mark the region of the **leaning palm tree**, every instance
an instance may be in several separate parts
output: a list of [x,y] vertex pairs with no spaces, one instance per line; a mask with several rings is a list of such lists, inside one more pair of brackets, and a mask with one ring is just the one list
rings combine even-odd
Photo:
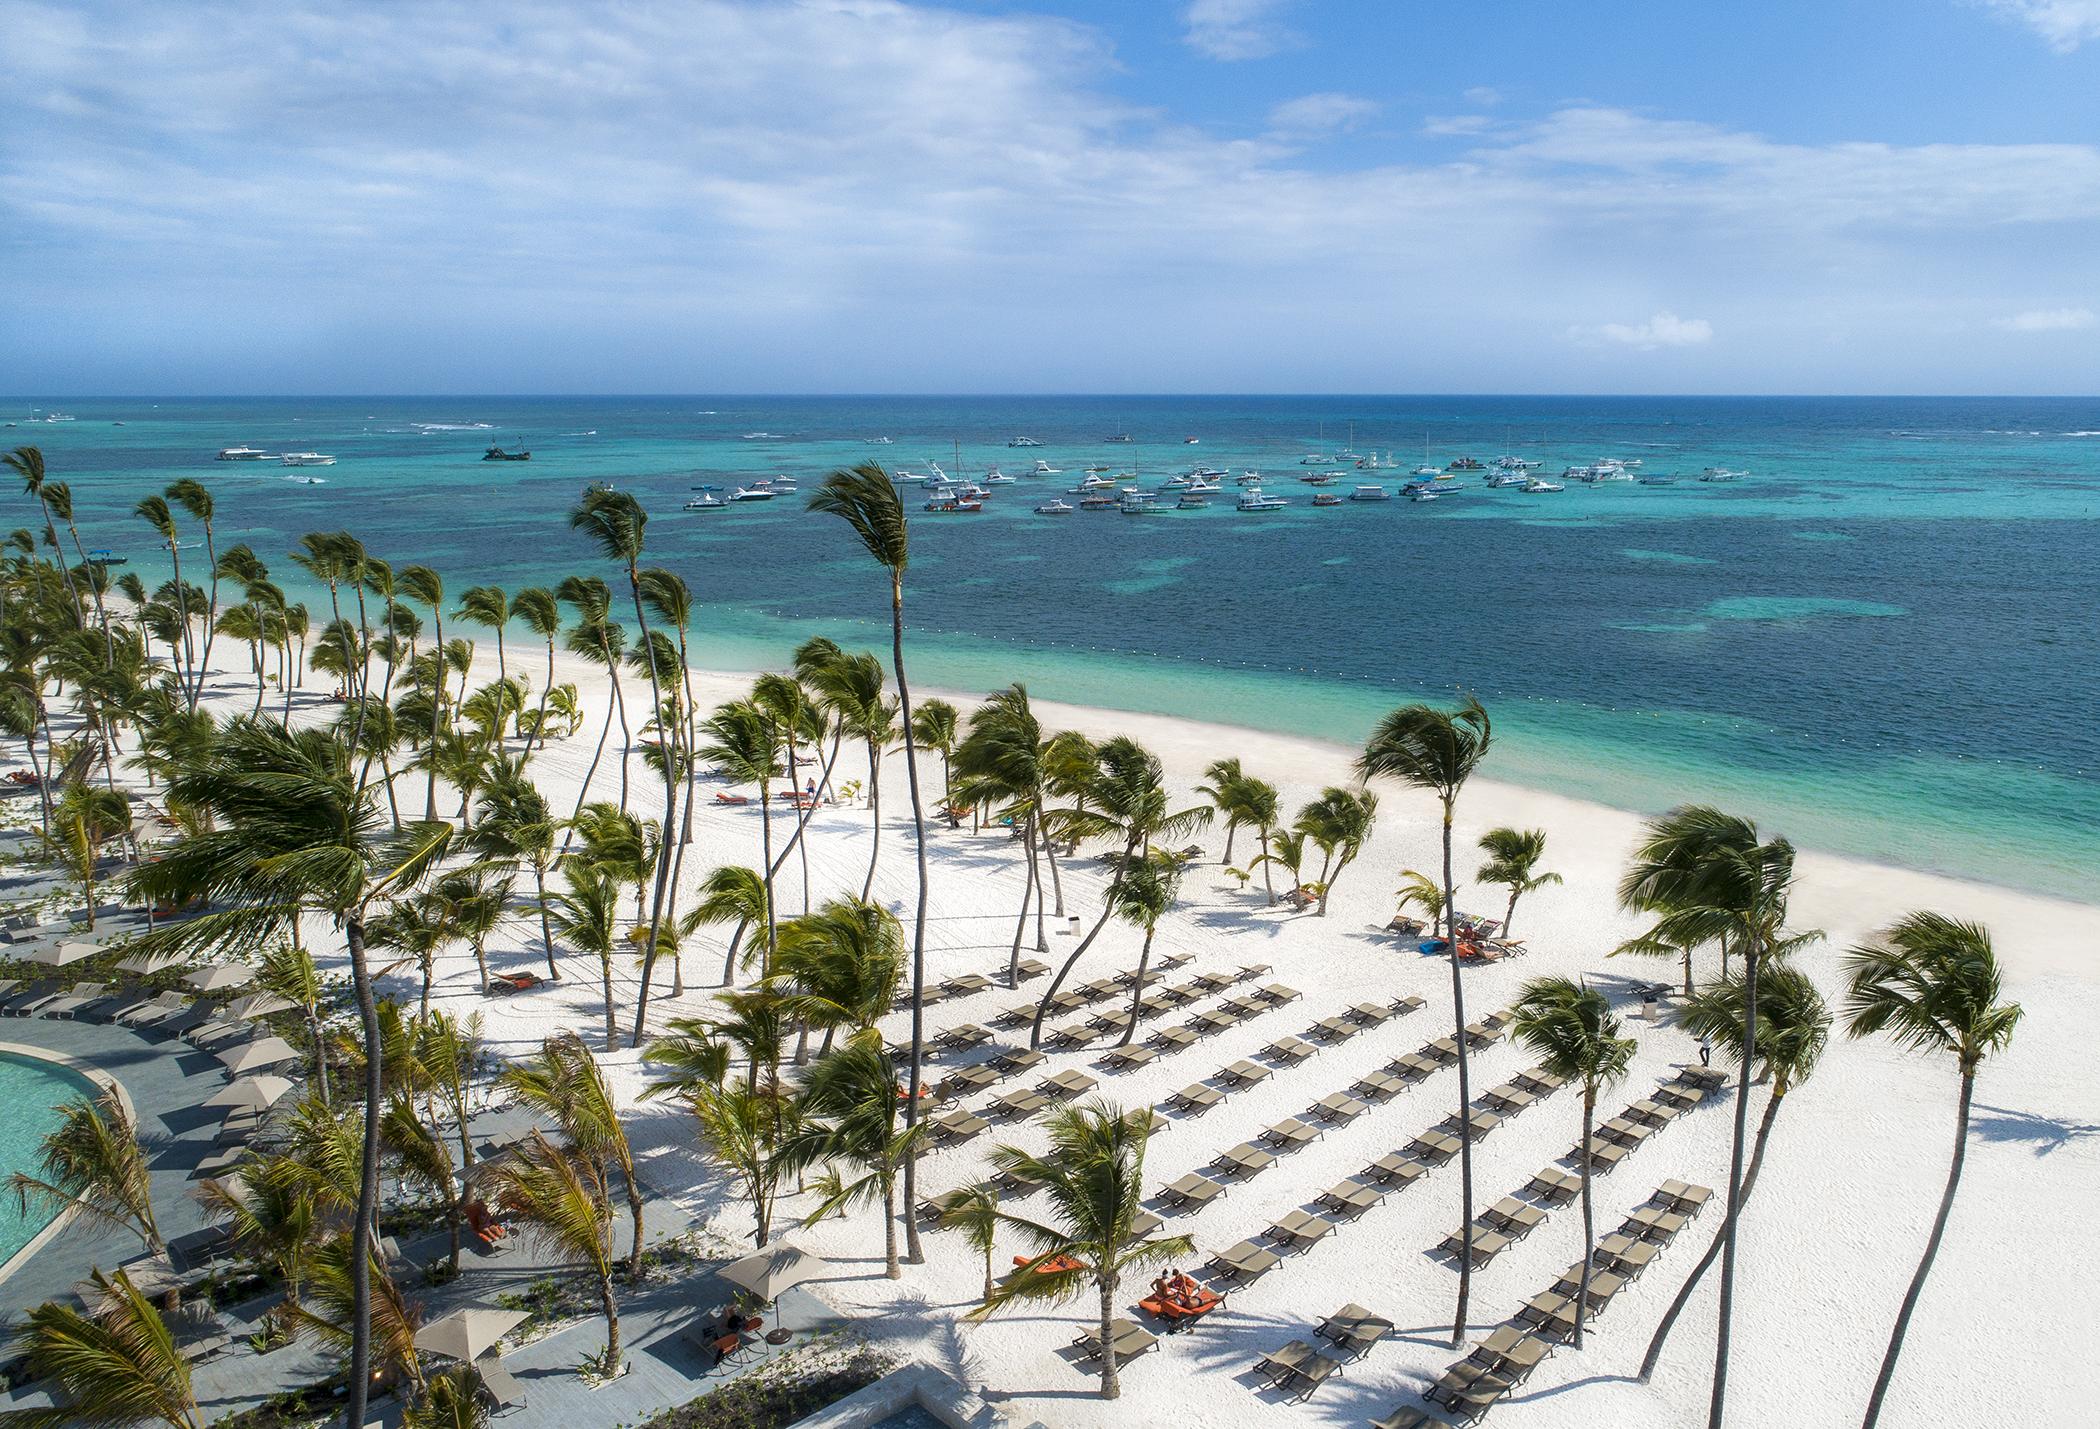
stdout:
[[1580,1165],[1583,1253],[1575,1309],[1573,1343],[1580,1350],[1590,1303],[1589,1292],[1595,1240],[1592,1195],[1592,1131],[1598,1094],[1625,1078],[1638,1043],[1621,1035],[1622,1025],[1603,993],[1563,977],[1545,977],[1525,983],[1513,1008],[1512,1037],[1535,1053],[1548,1072],[1565,1080],[1580,1083],[1582,1091],[1579,1154]]
[[1369,789],[1354,790],[1341,787],[1328,787],[1299,813],[1294,830],[1312,841],[1321,851],[1320,894],[1315,916],[1324,916],[1334,883],[1367,843],[1376,820],[1378,799]]
[[990,807],[1017,824],[1027,862],[1021,897],[1010,948],[1007,974],[1009,987],[1018,987],[1020,951],[1032,903],[1036,914],[1038,951],[1045,950],[1042,880],[1038,860],[1048,793],[1045,760],[1047,745],[1024,686],[1017,683],[992,694],[969,716],[968,733],[957,746],[954,757],[957,780],[949,799]]
[[512,612],[508,596],[499,586],[472,586],[461,595],[459,608],[453,612],[453,619],[469,621],[495,631],[498,662],[498,682],[508,681],[504,633]]
[[85,905],[85,926],[91,933],[96,925],[96,876],[107,842],[130,834],[132,822],[128,798],[117,790],[93,787],[83,783],[69,786],[53,808],[52,831],[47,844],[62,869],[81,883]]
[[210,492],[199,480],[184,478],[173,482],[164,493],[166,499],[179,505],[203,528],[210,584],[199,663],[200,671],[197,683],[192,689],[190,704],[194,708],[204,678],[209,674],[213,632],[218,606],[218,586],[220,571],[215,546],[213,520],[216,506]]
[[207,1422],[192,1388],[190,1363],[178,1347],[170,1325],[122,1270],[108,1276],[98,1269],[90,1273],[94,1304],[85,1312],[51,1301],[27,1311],[17,1338],[32,1377],[53,1379],[64,1388],[66,1403],[57,1407],[19,1409],[4,1414],[5,1423],[27,1429],[114,1429],[154,1422],[178,1429],[203,1429]]
[[1396,891],[1398,909],[1403,912],[1410,907],[1420,907],[1433,927],[1440,923],[1444,906],[1444,890],[1437,881],[1417,870],[1405,869],[1399,874],[1403,885]]
[[1280,814],[1280,796],[1274,785],[1253,776],[1242,776],[1229,785],[1230,807],[1239,824],[1257,829],[1260,853],[1258,859],[1262,865],[1267,903],[1273,906],[1277,900],[1270,868],[1269,856]]
[[[444,716],[445,698],[443,615],[444,591],[442,577],[432,567],[410,564],[394,574],[402,595],[429,608],[434,625],[434,648],[438,656],[428,691],[430,703],[428,741],[435,745]],[[433,763],[426,772],[426,822],[436,819],[435,791],[436,767]]]
[[197,686],[201,685],[202,674],[195,670],[190,625],[191,616],[187,596],[189,587],[182,581],[179,532],[171,510],[164,498],[156,495],[143,498],[134,508],[135,514],[152,526],[170,552],[173,569],[173,584],[181,638],[180,657],[177,673],[177,687],[184,691],[194,706]]
[[194,1194],[209,1218],[226,1226],[231,1244],[241,1254],[267,1265],[282,1278],[286,1304],[296,1309],[319,1238],[321,1205],[306,1170],[293,1164],[290,1157],[249,1156],[230,1177],[203,1179]]
[[[883,1218],[885,1275],[894,1280],[901,1276],[897,1242],[897,1179],[923,1129],[921,1125],[901,1126],[895,1074],[879,1030],[872,1027],[851,1035],[838,1049],[819,1059],[807,1072],[800,1099],[804,1115],[813,1118],[803,1133],[805,1160],[827,1162],[826,1170],[813,1185],[819,1203],[803,1222],[807,1227],[863,1203],[880,1203]],[[858,1173],[850,1178],[841,1166]]]
[[[59,545],[51,509],[44,495],[46,484],[46,464],[40,448],[26,444],[0,456],[0,463],[23,479],[25,493],[37,503],[44,520],[46,541],[52,550],[58,551]],[[65,588],[72,622],[78,628],[85,629],[85,617],[71,568],[62,559],[56,562]]]
[[1195,790],[1210,803],[1216,815],[1224,820],[1226,841],[1221,863],[1231,865],[1235,837],[1242,823],[1235,787],[1245,776],[1238,757],[1227,757],[1212,762],[1205,768],[1204,781]]
[[734,1082],[725,1085],[701,1083],[692,1086],[684,1099],[694,1117],[701,1149],[705,1157],[734,1179],[754,1217],[754,1247],[763,1250],[771,1237],[774,1213],[781,1196],[805,1164],[800,1158],[807,1141],[797,1135],[801,1120],[800,1102],[776,1086],[753,1087]]
[[511,602],[510,612],[546,643],[546,675],[541,689],[539,705],[527,748],[545,743],[545,723],[547,703],[554,686],[555,641],[561,631],[562,623],[559,602],[554,592],[543,587],[530,587],[517,593]]
[[727,949],[722,987],[733,987],[739,947],[746,931],[753,926],[771,926],[769,888],[765,875],[748,867],[725,865],[711,870],[700,885],[700,900],[691,913],[696,925],[734,922],[735,926]]
[[[916,742],[912,734],[914,716],[905,667],[903,581],[909,555],[907,523],[897,489],[879,463],[864,462],[851,469],[834,471],[809,501],[809,509],[841,518],[850,526],[872,559],[886,570],[890,587],[893,669],[898,691],[900,720],[905,733],[906,772],[913,817],[916,893],[912,949],[911,1035],[906,1108],[906,1126],[916,1126],[923,1075],[925,946],[928,889],[924,815],[916,764]],[[923,1260],[916,1217],[907,1221],[907,1258],[915,1265]],[[903,1192],[907,1206],[916,1203],[916,1157],[906,1158]]]
[[33,1200],[58,1211],[76,1210],[96,1222],[120,1228],[138,1237],[149,1254],[160,1254],[165,1248],[153,1207],[148,1164],[124,1098],[113,1087],[92,1098],[82,1096],[62,1106],[59,1124],[40,1141],[36,1175],[17,1170],[6,1182],[23,1214]]
[[814,1028],[824,1031],[823,1052],[829,1053],[836,1032],[858,1033],[869,1029],[891,1010],[907,954],[900,925],[889,909],[848,897],[829,901],[818,910],[783,924],[777,968],[765,987],[780,995],[783,1012],[802,1026],[802,1047],[795,1060],[804,1062],[807,1037]]
[[546,905],[554,932],[575,951],[593,956],[598,961],[603,992],[606,1046],[610,1049],[618,1044],[612,968],[619,941],[617,926],[622,886],[616,877],[590,864],[572,861],[563,868],[568,890],[546,894]]
[[1098,1293],[1102,1397],[1114,1400],[1120,1393],[1112,1327],[1116,1297],[1124,1274],[1170,1263],[1194,1249],[1191,1237],[1138,1234],[1133,1225],[1142,1207],[1145,1152],[1153,1117],[1149,1107],[1130,1112],[1097,1098],[1079,1106],[1061,1108],[1044,1118],[1050,1146],[1043,1156],[1005,1145],[994,1150],[993,1160],[999,1169],[1024,1181],[1041,1184],[1049,1197],[1049,1218],[1041,1221],[1001,1212],[998,1223],[1020,1234],[1036,1252],[968,1317],[979,1320],[1019,1301],[1067,1301],[1091,1285]]
[[1521,830],[1499,826],[1482,835],[1477,845],[1489,857],[1476,872],[1476,882],[1504,885],[1510,890],[1501,931],[1505,938],[1511,935],[1514,910],[1520,897],[1541,887],[1563,883],[1561,876],[1554,872],[1538,872],[1538,865],[1545,852],[1546,833],[1543,829]]
[[733,782],[753,782],[759,790],[766,922],[766,940],[761,966],[768,971],[777,941],[773,871],[771,816],[771,789],[782,744],[780,728],[752,701],[735,701],[719,707],[701,726],[701,734],[710,741],[699,753],[716,763]]
[[1848,1033],[1855,1038],[1882,1033],[1906,1050],[1952,1058],[1959,1076],[1955,1140],[1947,1180],[1924,1251],[1900,1307],[1863,1421],[1863,1429],[1873,1429],[1878,1421],[1910,1321],[1929,1276],[1951,1212],[1963,1169],[1975,1078],[1984,1060],[2008,1046],[2023,1012],[2020,1004],[2001,1002],[2001,974],[1987,929],[1934,912],[1913,912],[1851,953],[1846,964]]
[[608,1198],[581,1158],[557,1147],[537,1130],[491,1175],[499,1199],[518,1225],[524,1237],[565,1260],[585,1267],[595,1280],[607,1326],[607,1341],[601,1362],[605,1374],[618,1373],[620,1364],[618,1305],[613,1287],[612,1212]]
[[921,704],[913,716],[911,735],[919,746],[942,755],[943,799],[947,801],[951,780],[951,763],[958,744],[961,723],[959,711],[951,702],[937,698],[929,698]]
[[[422,1323],[422,1303],[410,1298],[390,1273],[373,1244],[350,1235],[338,1235],[323,1243],[313,1255],[309,1296],[295,1308],[287,1307],[282,1314],[298,1331],[339,1352],[365,1341],[373,1347],[371,1372],[379,1384],[407,1383],[407,1397],[413,1399],[423,1383],[422,1363],[413,1340]],[[369,1314],[358,1317],[356,1284],[361,1278],[369,1284]]]
[[1473,1229],[1472,1119],[1470,1113],[1470,1069],[1466,1043],[1462,969],[1455,932],[1455,888],[1452,854],[1453,827],[1457,797],[1490,748],[1492,730],[1488,713],[1477,699],[1468,697],[1456,712],[1419,704],[1390,711],[1377,725],[1356,765],[1363,781],[1383,776],[1436,795],[1442,810],[1443,932],[1451,977],[1459,1091],[1458,1120],[1461,1149],[1461,1249],[1458,1292],[1451,1343],[1455,1348],[1464,1339],[1470,1290]]
[[591,1161],[601,1182],[609,1181],[608,1171],[615,1169],[620,1173],[633,1227],[628,1267],[630,1283],[640,1283],[643,1265],[644,1197],[634,1153],[618,1110],[617,1100],[601,1066],[581,1038],[570,1032],[545,1039],[537,1057],[507,1069],[502,1081],[526,1104],[552,1116],[575,1151]]
[[1129,1046],[1135,1034],[1148,981],[1149,959],[1159,921],[1171,910],[1178,894],[1183,869],[1179,860],[1160,850],[1151,849],[1125,872],[1117,886],[1116,913],[1122,920],[1140,929],[1143,934],[1139,963],[1132,983],[1130,1010],[1119,1046]]
[[469,836],[470,847],[482,858],[529,870],[534,882],[534,899],[550,978],[559,979],[547,899],[547,878],[557,858],[556,834],[561,828],[546,797],[527,774],[523,758],[502,754],[493,759],[481,796],[480,817]]
[[989,1182],[980,1182],[962,1188],[949,1197],[938,1218],[939,1227],[958,1231],[973,1250],[982,1255],[984,1264],[984,1284],[981,1303],[989,1304],[995,1292],[994,1264],[1002,1207],[998,1188]]
[[484,1398],[480,1374],[473,1365],[456,1362],[429,1375],[425,1386],[426,1396],[421,1404],[404,1407],[403,1429],[487,1429],[492,1413]]
[[[1759,970],[1758,1021],[1754,1042],[1760,1077],[1771,1082],[1768,1097],[1744,1175],[1741,1196],[1746,1202],[1755,1186],[1779,1111],[1787,1095],[1810,1077],[1827,1042],[1831,1017],[1814,982],[1807,975],[1783,963],[1768,962]],[[1746,998],[1737,978],[1723,978],[1697,994],[1685,1008],[1681,1024],[1690,1032],[1723,1048],[1731,1056],[1740,1060],[1744,1050],[1739,1011]],[[1674,1324],[1704,1276],[1722,1251],[1724,1236],[1718,1229],[1654,1331],[1638,1377],[1648,1381]]]

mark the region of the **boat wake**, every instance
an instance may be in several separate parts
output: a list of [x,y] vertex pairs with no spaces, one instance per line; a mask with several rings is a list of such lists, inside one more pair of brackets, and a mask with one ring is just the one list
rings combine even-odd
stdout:
[[494,430],[494,424],[483,422],[457,423],[423,423],[419,422],[410,424],[414,429],[425,432]]

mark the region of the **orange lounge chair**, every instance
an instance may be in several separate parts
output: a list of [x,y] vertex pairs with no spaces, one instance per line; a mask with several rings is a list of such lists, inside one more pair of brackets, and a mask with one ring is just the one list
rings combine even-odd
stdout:
[[1185,1305],[1150,1295],[1139,1302],[1139,1309],[1172,1325],[1191,1323],[1223,1304],[1223,1297],[1208,1290],[1199,1292],[1193,1305]]
[[491,975],[491,991],[515,992],[527,990],[542,985],[546,980],[538,975],[529,971],[521,971]]
[[732,806],[745,806],[751,802],[748,796],[724,793],[719,791],[714,794],[714,799],[717,805]]

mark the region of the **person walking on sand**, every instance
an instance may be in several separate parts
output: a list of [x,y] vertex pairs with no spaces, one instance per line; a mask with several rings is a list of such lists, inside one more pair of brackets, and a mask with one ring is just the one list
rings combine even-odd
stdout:
[[1711,1062],[1712,1046],[1709,1039],[1702,1038],[1699,1050],[1700,1061],[1702,1068],[1710,1067]]

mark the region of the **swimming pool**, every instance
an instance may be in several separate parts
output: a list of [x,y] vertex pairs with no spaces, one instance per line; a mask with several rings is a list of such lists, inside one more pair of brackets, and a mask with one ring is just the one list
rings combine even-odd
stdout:
[[[98,1089],[89,1079],[60,1064],[40,1058],[0,1050],[0,1177],[16,1171],[37,1172],[40,1141],[61,1122],[58,1107],[83,1095],[94,1095]],[[4,1273],[10,1261],[55,1218],[49,1206],[32,1201],[24,1212],[12,1194],[0,1195],[0,1273]]]

